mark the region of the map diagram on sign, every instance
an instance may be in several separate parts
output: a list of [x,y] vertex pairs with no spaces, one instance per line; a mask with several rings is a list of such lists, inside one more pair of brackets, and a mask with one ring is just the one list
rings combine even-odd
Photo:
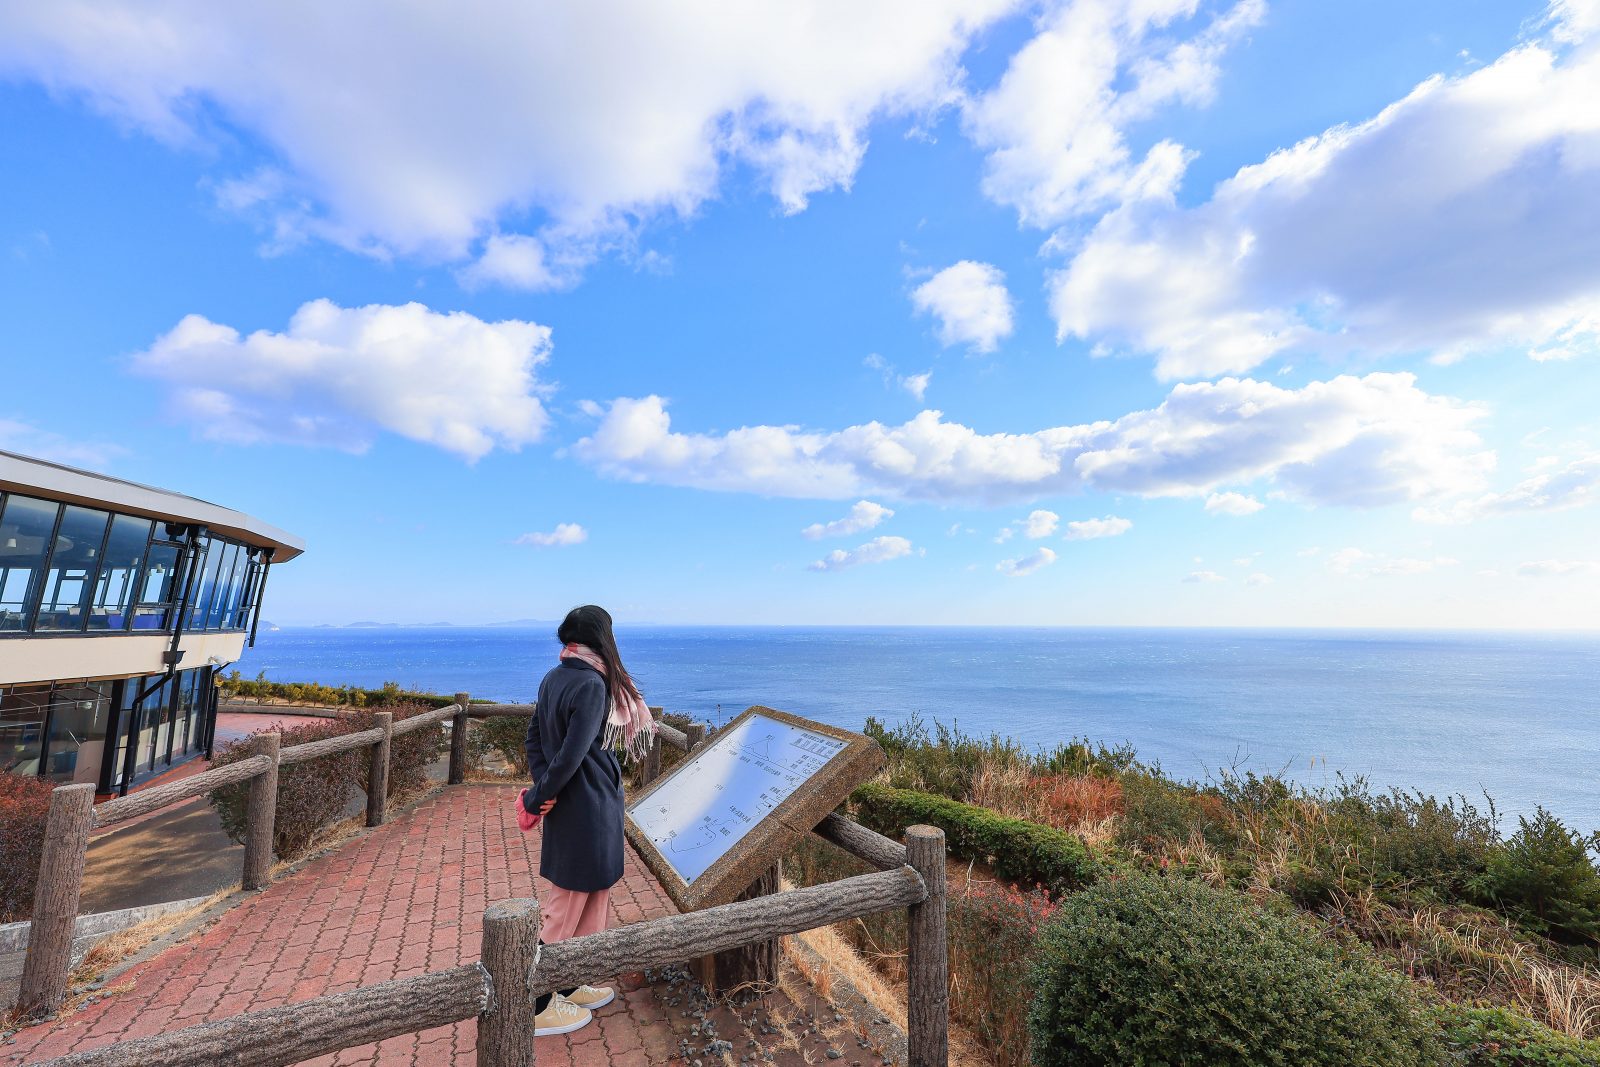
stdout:
[[755,715],[716,737],[712,743],[695,755],[693,765],[675,774],[628,811],[635,824],[686,883],[692,883],[848,744],[844,741],[765,716]]

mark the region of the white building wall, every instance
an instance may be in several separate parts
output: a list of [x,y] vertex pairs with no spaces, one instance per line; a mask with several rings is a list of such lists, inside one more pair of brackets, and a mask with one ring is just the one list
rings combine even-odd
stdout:
[[[0,685],[19,684],[65,680],[91,680],[158,674],[166,669],[163,655],[171,645],[171,635],[120,634],[116,635],[9,638],[0,639]],[[247,635],[241,632],[184,634],[179,644],[183,657],[179,670],[205,666],[212,657],[222,664],[235,662],[241,655]]]

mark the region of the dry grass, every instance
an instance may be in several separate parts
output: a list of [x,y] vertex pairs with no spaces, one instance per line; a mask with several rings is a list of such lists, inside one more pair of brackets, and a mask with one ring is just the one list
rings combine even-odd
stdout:
[[1505,1006],[1572,1037],[1580,1039],[1600,1037],[1600,969],[1567,965],[1538,952],[1509,922],[1485,912],[1462,909],[1426,908],[1408,911],[1380,902],[1370,890],[1356,894],[1340,894],[1325,916],[1337,927],[1348,930],[1395,960],[1406,973],[1456,1000],[1486,1000]]

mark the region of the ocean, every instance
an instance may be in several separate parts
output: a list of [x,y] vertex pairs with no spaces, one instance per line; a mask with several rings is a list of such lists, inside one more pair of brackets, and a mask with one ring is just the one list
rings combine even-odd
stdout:
[[[1140,757],[1179,777],[1203,779],[1230,768],[1282,773],[1309,786],[1331,785],[1339,774],[1364,776],[1377,786],[1494,800],[1509,828],[1540,804],[1585,833],[1600,829],[1600,635],[1453,632],[1027,628],[633,627],[618,632],[623,657],[651,703],[717,723],[759,703],[852,729],[872,715],[891,724],[915,715],[1044,747],[1077,737],[1136,746]],[[529,702],[558,651],[551,626],[538,628],[290,628],[264,633],[235,667],[249,677],[371,686],[394,680],[411,689]]]

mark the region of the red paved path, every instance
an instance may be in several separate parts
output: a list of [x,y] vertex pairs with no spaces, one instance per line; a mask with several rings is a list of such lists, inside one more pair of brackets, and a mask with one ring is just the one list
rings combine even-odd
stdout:
[[[479,958],[482,913],[488,902],[533,894],[539,837],[517,831],[505,787],[461,786],[443,790],[412,811],[324,856],[226,912],[209,928],[130,970],[113,985],[133,981],[134,988],[91,1004],[56,1022],[24,1029],[0,1046],[0,1064],[20,1064],[368,984],[458,965]],[[793,1064],[823,1061],[830,1047],[840,1050],[840,1064],[880,1063],[840,1029],[830,1012],[818,1033],[809,1015],[824,1008],[809,997],[803,1013],[783,994],[771,994],[737,1014],[722,1006],[697,1016],[695,991],[681,980],[648,985],[635,974],[621,979],[618,1001],[599,1012],[594,1024],[570,1036],[538,1039],[537,1061],[555,1067],[639,1067],[685,1061],[679,1054],[681,1040],[706,1064],[742,1062]],[[476,1022],[468,1021],[309,1061],[316,1064],[473,1064]],[[675,909],[630,849],[624,879],[613,891],[614,922],[629,923],[670,914]],[[796,1039],[788,1049],[774,1047],[784,1037],[767,1031],[797,1016],[787,1029]],[[702,1050],[714,1036],[732,1042],[731,1057]]]

